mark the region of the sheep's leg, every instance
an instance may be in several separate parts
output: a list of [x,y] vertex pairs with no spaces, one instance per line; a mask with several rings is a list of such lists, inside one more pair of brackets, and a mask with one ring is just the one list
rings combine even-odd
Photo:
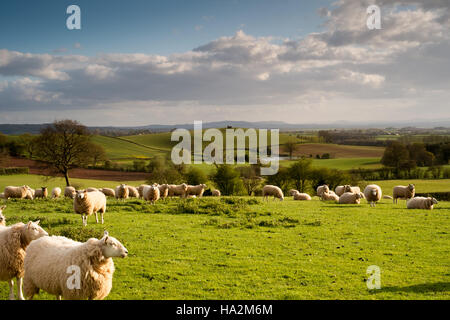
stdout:
[[17,278],[17,289],[18,299],[21,300],[25,300],[23,296],[23,278]]
[[56,300],[62,300],[62,296],[61,295],[57,295],[56,298]]
[[104,224],[104,214],[105,210],[102,210],[101,215],[101,223]]
[[95,212],[96,223],[98,224],[99,223],[98,216],[98,212]]
[[11,278],[11,280],[9,280],[8,285],[9,283],[10,292],[9,296],[9,300],[15,300],[14,289],[14,282]]

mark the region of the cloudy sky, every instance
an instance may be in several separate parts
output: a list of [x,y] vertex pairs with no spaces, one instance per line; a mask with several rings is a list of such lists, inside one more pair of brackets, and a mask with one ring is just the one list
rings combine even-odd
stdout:
[[[62,1],[41,1],[9,0],[0,2],[0,123],[41,123],[65,118],[76,119],[87,125],[112,125],[119,126],[188,123],[197,120],[209,121],[230,120],[265,121],[283,121],[291,123],[331,123],[339,121],[396,121],[450,119],[450,0],[346,0],[330,1],[258,0],[122,1],[118,0]],[[81,30],[67,30],[66,25],[66,9],[72,3],[81,7]],[[381,30],[368,30],[366,7],[376,3],[381,9]]]

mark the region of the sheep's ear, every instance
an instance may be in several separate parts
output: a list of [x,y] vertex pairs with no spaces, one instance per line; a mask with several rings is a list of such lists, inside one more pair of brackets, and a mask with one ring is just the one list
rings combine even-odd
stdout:
[[34,222],[35,224],[39,225],[40,221],[41,220],[38,220]]
[[30,220],[27,224],[27,228],[30,228],[32,222]]

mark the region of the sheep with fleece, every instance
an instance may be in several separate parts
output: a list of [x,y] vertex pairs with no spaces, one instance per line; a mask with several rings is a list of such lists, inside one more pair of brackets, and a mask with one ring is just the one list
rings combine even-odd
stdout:
[[360,193],[346,192],[340,196],[339,199],[339,204],[360,204],[360,199],[364,198],[363,197],[363,194]]
[[414,197],[414,198],[407,200],[407,209],[421,209],[432,210],[434,205],[439,203],[438,202],[435,198],[429,197]]
[[212,191],[212,196],[216,197],[220,197],[221,195],[221,194],[220,190],[215,189],[215,190]]
[[377,202],[381,200],[382,196],[382,192],[381,188],[378,185],[373,184],[366,186],[366,188],[364,190],[365,199],[369,202],[371,207],[375,207],[376,203]]
[[57,187],[56,187],[52,189],[52,198],[59,198],[61,195],[61,188]]
[[151,185],[153,186],[146,186],[143,191],[144,197],[143,195],[144,200],[149,201],[153,204],[160,199],[160,190],[157,186]]
[[100,191],[108,197],[112,197],[115,198],[115,190],[110,188],[102,188]]
[[188,190],[188,185],[184,183],[183,184],[177,185],[169,185],[169,189],[168,194],[169,197],[178,196],[182,197],[182,198],[186,196],[187,188]]
[[361,191],[359,187],[358,186],[354,186],[346,185],[344,190],[344,194],[345,192],[360,193],[361,193]]
[[165,199],[168,197],[169,190],[169,186],[168,184],[164,184],[162,185],[158,185],[158,186],[160,193],[160,198]]
[[200,184],[195,186],[189,185],[188,186],[186,193],[187,196],[191,196],[195,195],[197,197],[202,197],[204,192],[207,187],[205,184]]
[[339,196],[335,193],[332,191],[330,191],[326,193],[322,193],[321,200],[326,201],[330,201],[339,202]]
[[28,246],[32,241],[44,236],[48,236],[48,234],[38,225],[40,221],[32,222],[31,221],[26,224],[22,223],[18,223],[11,226],[0,228],[0,281],[7,281],[10,289],[9,298],[11,300],[15,299],[14,292],[14,285],[13,278],[17,278],[17,289],[18,299],[24,300],[22,289],[24,270],[24,259],[26,255],[26,250]]
[[9,186],[5,187],[4,191],[4,195],[5,199],[14,198],[16,198],[23,199],[27,197],[27,195],[30,195],[30,190],[32,189],[28,186],[24,185],[22,186],[17,187],[15,186]]
[[[320,199],[321,198],[323,193],[328,193],[329,191],[329,189],[328,185],[324,185],[317,187],[317,195]],[[295,191],[297,191],[296,189]]]
[[127,185],[126,188],[127,186],[129,196],[131,199],[131,197],[135,198],[139,198],[140,196],[138,189],[132,186]]
[[146,186],[150,186],[146,184],[143,184],[141,185],[137,188],[139,193],[140,198],[143,198],[143,191]]
[[76,190],[75,188],[71,186],[67,186],[66,188],[65,186],[64,196],[69,198],[74,199],[74,198],[76,194]]
[[98,191],[88,192],[85,189],[83,192],[79,191],[74,199],[74,209],[75,213],[82,215],[83,226],[87,226],[87,220],[89,215],[95,214],[96,219],[96,223],[98,223],[98,212],[102,213],[101,214],[101,220],[103,225],[104,221],[104,214],[106,211],[106,196],[102,193]]
[[293,195],[293,200],[304,201],[309,201],[311,200],[311,196],[309,194],[305,193],[302,193],[298,192]]
[[351,186],[347,185],[340,185],[335,188],[335,192],[339,197],[346,192],[344,191],[349,187]]
[[86,192],[100,191],[100,190],[94,187],[90,187],[86,189],[88,191]]
[[282,191],[279,187],[272,185],[265,185],[263,188],[262,193],[263,199],[268,199],[269,196],[273,196],[275,200],[275,198],[281,199],[279,200],[282,201],[284,200],[284,196]]
[[47,187],[41,187],[41,189],[37,189],[35,192],[34,196],[35,200],[37,198],[47,198],[48,196],[48,191]]
[[115,188],[115,194],[117,199],[127,199],[129,196],[129,190],[125,184],[121,184]]
[[6,205],[0,207],[0,230],[2,227],[6,227],[6,219],[4,215],[3,216],[3,211],[6,207]]
[[[100,240],[92,238],[84,243],[74,241],[67,238],[58,236],[44,237],[31,243],[27,250],[25,261],[24,293],[27,298],[31,299],[42,290],[56,296],[59,300],[62,298],[70,300],[102,300],[109,294],[112,288],[113,275],[115,270],[113,258],[118,257],[125,258],[128,254],[127,249],[116,239],[109,236],[106,230],[104,235]],[[77,270],[82,279],[76,279]]]
[[393,203],[398,203],[398,198],[407,200],[415,197],[415,186],[414,184],[410,184],[407,186],[395,186],[393,189]]

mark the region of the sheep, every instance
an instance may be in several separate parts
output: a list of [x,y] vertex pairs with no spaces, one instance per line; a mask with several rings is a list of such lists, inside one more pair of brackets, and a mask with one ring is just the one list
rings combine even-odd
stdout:
[[90,187],[86,189],[88,193],[89,192],[96,191],[100,191],[100,190],[94,187]]
[[221,195],[221,194],[220,190],[214,189],[216,190],[212,191],[212,196],[216,197],[220,197]]
[[73,202],[74,208],[75,213],[82,215],[82,220],[83,226],[87,226],[87,219],[89,215],[95,214],[96,219],[96,223],[98,223],[98,211],[100,211],[102,224],[104,223],[104,214],[106,211],[106,196],[102,193],[98,191],[88,192],[85,189],[83,192],[79,191],[75,197]]
[[66,186],[64,192],[64,196],[69,198],[74,199],[76,194],[76,190],[75,188],[71,186]]
[[344,190],[344,194],[346,192],[359,193],[357,194],[361,193],[361,191],[359,187],[358,186],[354,186],[346,185]]
[[160,198],[160,189],[156,186],[145,186],[143,192],[144,197],[143,195],[144,200],[149,201],[153,204]]
[[165,199],[168,197],[169,190],[169,186],[168,184],[164,184],[162,185],[158,185],[158,186],[160,193],[160,198]]
[[321,200],[326,201],[330,201],[339,202],[339,196],[335,193],[332,191],[330,191],[326,193],[322,193]]
[[32,200],[35,198],[35,190],[31,188],[28,188],[25,198],[25,199]]
[[139,193],[140,198],[143,198],[143,191],[145,187],[150,186],[146,184],[143,184],[141,185],[137,188]]
[[129,190],[125,184],[121,184],[115,188],[115,194],[117,199],[127,199],[129,196]]
[[[121,242],[110,236],[106,230],[100,240],[92,238],[83,243],[59,236],[44,237],[34,241],[28,247],[24,265],[25,270],[24,287],[24,295],[30,300],[42,290],[56,296],[58,300],[62,298],[70,300],[101,300],[108,296],[112,288],[112,281],[115,269],[113,259],[117,257],[124,258],[128,256],[128,251]],[[82,278],[77,279],[76,275]]]
[[4,215],[3,216],[3,211],[6,207],[6,205],[0,207],[0,231],[2,227],[6,227],[6,219]]
[[[323,193],[327,193],[329,192],[329,188],[328,185],[322,185],[317,188],[317,195],[320,199]],[[295,191],[297,191],[296,189]]]
[[56,187],[52,189],[52,198],[59,198],[61,194],[61,188],[57,187]]
[[263,198],[268,200],[269,195],[274,197],[274,199],[277,198],[281,200],[279,201],[283,201],[284,200],[284,196],[282,191],[279,187],[271,185],[266,185],[263,187],[262,194]]
[[439,203],[438,202],[435,198],[429,197],[415,197],[408,200],[407,201],[407,209],[423,209],[432,210],[434,205]]
[[306,193],[300,193],[298,192],[293,195],[293,200],[307,201],[311,200],[311,196]]
[[185,197],[188,187],[188,185],[184,183],[180,185],[169,185],[168,188],[169,186],[168,196],[171,197],[176,196],[180,196],[181,198]]
[[39,221],[33,222],[30,221],[26,224],[20,222],[14,225],[7,227],[0,228],[0,281],[7,281],[10,289],[9,297],[10,301],[15,299],[14,292],[14,285],[13,278],[17,278],[17,292],[19,300],[24,300],[22,289],[24,270],[24,259],[26,254],[26,250],[29,244],[33,241],[44,236],[48,236],[48,233],[39,226]]
[[392,200],[394,198],[391,196],[387,195],[383,195],[383,199],[388,199]]
[[195,195],[197,197],[202,197],[203,194],[207,186],[204,184],[200,184],[195,186],[188,185],[188,187],[186,193],[187,196]]
[[138,189],[132,186],[127,185],[126,187],[128,190],[129,197],[139,198],[140,196]]
[[340,185],[335,188],[335,192],[339,197],[344,193],[347,188],[347,187],[351,187],[348,185]]
[[47,187],[41,187],[41,189],[37,189],[35,192],[34,196],[35,200],[37,198],[47,198],[48,196],[48,191]]
[[365,199],[369,202],[371,207],[375,207],[376,202],[380,201],[382,197],[382,191],[380,187],[378,185],[372,184],[373,185],[368,185],[364,190]]
[[360,204],[360,199],[363,198],[363,194],[360,193],[346,192],[340,196],[339,199],[339,204]]
[[13,186],[9,186],[5,187],[4,192],[4,197],[5,199],[14,198],[24,199],[25,198],[30,194],[29,192],[31,188],[28,186],[24,185],[19,187]]
[[115,190],[110,188],[102,188],[100,191],[108,197],[112,197],[115,198]]
[[398,197],[399,198],[407,200],[415,197],[415,186],[414,184],[410,184],[407,186],[395,186],[393,189],[393,202],[395,205],[398,201]]

